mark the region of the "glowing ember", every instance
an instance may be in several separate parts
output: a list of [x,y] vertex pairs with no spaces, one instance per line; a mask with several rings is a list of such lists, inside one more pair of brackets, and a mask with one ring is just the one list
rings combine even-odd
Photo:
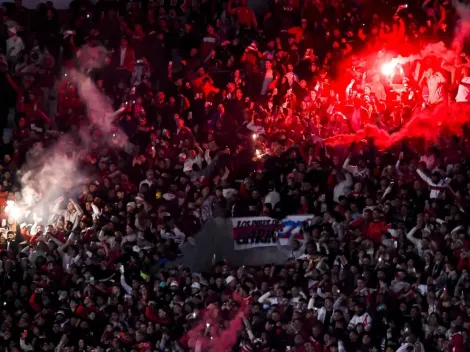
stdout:
[[9,217],[11,217],[16,220],[18,220],[21,215],[21,211],[19,207],[16,205],[14,201],[10,200],[9,199],[5,208],[5,212],[7,213]]

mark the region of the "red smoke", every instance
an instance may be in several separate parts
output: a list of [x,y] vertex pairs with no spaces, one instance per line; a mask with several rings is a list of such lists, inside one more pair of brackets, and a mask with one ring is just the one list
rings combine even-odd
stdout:
[[187,334],[182,340],[187,341],[189,347],[195,351],[207,352],[211,351],[216,352],[230,350],[236,342],[238,337],[238,332],[243,328],[243,321],[244,311],[246,307],[246,302],[240,297],[234,294],[233,299],[239,302],[241,306],[239,310],[233,318],[229,322],[228,327],[220,332],[219,327],[223,323],[225,327],[225,322],[219,309],[213,305],[209,305],[207,309],[200,312],[200,320]]
[[404,139],[423,138],[430,140],[436,140],[439,135],[461,135],[462,131],[462,126],[466,123],[470,122],[470,105],[457,103],[449,105],[443,104],[431,111],[425,111],[417,114],[403,127],[397,132],[390,134],[374,125],[366,125],[363,130],[358,131],[354,134],[343,134],[324,139],[325,144],[331,146],[346,145],[366,139],[373,138],[376,146],[381,149],[388,148]]

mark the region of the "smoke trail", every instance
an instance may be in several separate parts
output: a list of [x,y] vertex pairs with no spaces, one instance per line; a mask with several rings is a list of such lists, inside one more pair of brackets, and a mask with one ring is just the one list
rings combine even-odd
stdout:
[[106,59],[110,53],[105,47],[101,46],[93,46],[85,45],[77,51],[77,56],[78,66],[82,69],[86,70],[95,69],[103,68],[106,64]]
[[[69,75],[70,80],[77,88],[78,93],[82,101],[85,103],[87,111],[88,119],[93,126],[99,128],[105,139],[122,147],[127,141],[127,136],[121,131],[114,128],[112,117],[114,113],[110,99],[100,92],[100,91],[91,78],[76,70],[72,70]],[[89,131],[85,131],[82,135],[88,135]]]

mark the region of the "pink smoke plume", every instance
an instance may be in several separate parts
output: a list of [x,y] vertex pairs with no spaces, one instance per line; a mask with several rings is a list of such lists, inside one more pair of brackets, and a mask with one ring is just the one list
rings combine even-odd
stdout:
[[231,349],[237,341],[238,337],[238,333],[243,327],[243,323],[244,311],[246,307],[245,301],[239,297],[234,297],[234,299],[240,302],[241,306],[239,310],[232,319],[228,322],[228,326],[220,332],[219,327],[223,319],[221,316],[221,312],[214,305],[210,305],[206,310],[201,312],[199,322],[189,331],[185,337],[187,339],[189,347],[198,352],[223,352]]
[[113,119],[116,113],[113,111],[111,102],[109,98],[102,94],[91,78],[76,70],[72,70],[69,75],[70,81],[75,84],[80,97],[86,106],[88,118],[91,124],[102,132],[104,138],[122,147],[127,141],[127,136],[121,131],[113,126]]

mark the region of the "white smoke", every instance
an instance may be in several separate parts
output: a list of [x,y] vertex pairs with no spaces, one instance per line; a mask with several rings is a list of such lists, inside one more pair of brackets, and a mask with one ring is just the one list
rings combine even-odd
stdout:
[[103,47],[90,47],[86,46],[79,51],[77,56],[78,68],[70,71],[67,76],[68,80],[76,86],[80,98],[86,107],[87,116],[91,126],[82,127],[79,132],[82,140],[81,145],[77,145],[75,140],[66,134],[60,136],[55,145],[47,148],[38,143],[28,152],[25,165],[19,173],[19,177],[21,184],[22,205],[25,212],[28,210],[44,217],[49,215],[50,207],[59,196],[67,195],[71,197],[78,196],[80,188],[87,178],[79,171],[77,153],[84,150],[86,152],[91,149],[91,143],[90,132],[92,127],[100,131],[104,139],[117,147],[122,146],[127,142],[127,136],[119,130],[113,128],[113,111],[111,101],[101,92],[90,78],[82,72],[88,72],[93,68],[102,68],[106,63],[106,57],[108,53]]
[[[91,78],[75,70],[69,73],[70,80],[77,88],[78,93],[81,99],[86,104],[87,115],[89,120],[92,125],[100,130],[106,140],[111,141],[115,144],[122,146],[127,142],[127,136],[119,130],[115,129],[113,123],[113,117],[115,113],[112,108],[111,100],[102,93],[91,79]],[[89,131],[85,131],[85,134],[89,135]]]
[[60,196],[66,193],[70,196],[77,196],[81,185],[84,181],[85,177],[81,174],[77,165],[75,152],[78,148],[73,141],[67,137],[63,137],[50,149],[44,148],[42,144],[38,143],[28,152],[26,162],[19,175],[22,187],[21,194],[24,207],[28,210],[41,216],[48,216],[50,205]]

